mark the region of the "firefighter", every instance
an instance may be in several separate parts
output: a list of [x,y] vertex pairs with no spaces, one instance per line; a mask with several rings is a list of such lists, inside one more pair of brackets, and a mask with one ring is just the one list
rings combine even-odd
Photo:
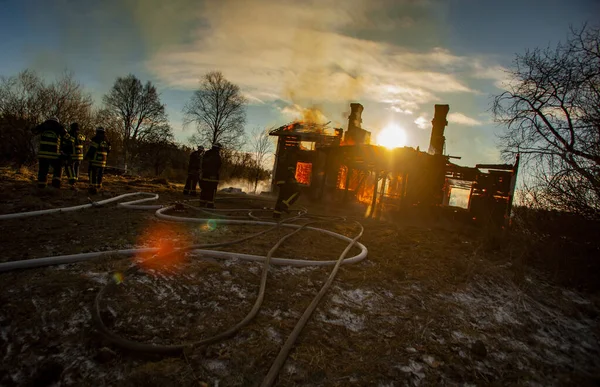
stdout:
[[62,168],[63,156],[61,152],[61,141],[69,137],[66,130],[56,117],[50,117],[43,123],[32,129],[33,134],[41,134],[38,156],[39,163],[38,174],[38,188],[45,188],[50,167],[52,167],[53,171],[52,186],[56,188],[60,188],[62,173]]
[[279,188],[278,198],[273,213],[273,219],[280,219],[283,212],[289,213],[290,207],[298,200],[300,193],[300,189],[295,177],[295,167],[289,166],[286,171],[284,179],[276,181],[276,184]]
[[200,179],[200,187],[201,191],[200,196],[200,207],[213,208],[215,207],[214,200],[219,180],[219,171],[221,167],[221,160],[220,151],[222,147],[220,143],[214,143],[212,148],[204,153],[201,170],[202,170],[202,175]]
[[66,156],[65,165],[65,171],[69,180],[69,184],[71,185],[71,189],[76,190],[75,184],[78,182],[80,164],[83,160],[83,147],[86,140],[86,136],[80,132],[78,123],[73,123],[70,125],[69,138],[63,142],[63,151]]
[[111,147],[105,135],[105,129],[102,127],[97,127],[95,136],[91,140],[90,148],[88,150],[86,154],[85,159],[89,161],[88,169],[89,181],[89,194],[96,194],[100,188],[101,190],[104,169],[106,165],[108,154],[110,153]]
[[188,175],[184,189],[183,194],[186,195],[191,194],[192,196],[196,196],[196,187],[199,182],[201,171],[203,155],[204,155],[204,146],[198,146],[197,150],[191,153],[189,161],[188,170]]

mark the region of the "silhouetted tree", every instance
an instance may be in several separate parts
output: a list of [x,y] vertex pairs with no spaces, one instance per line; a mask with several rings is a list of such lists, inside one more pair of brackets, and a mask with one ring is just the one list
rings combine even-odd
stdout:
[[512,77],[508,90],[495,97],[493,108],[496,121],[505,125],[507,130],[500,136],[504,156],[513,159],[515,154],[521,153],[521,165],[526,168],[526,172],[533,179],[529,189],[537,203],[547,207],[575,212],[591,218],[600,218],[600,27],[583,26],[579,29],[572,29],[567,41],[552,49],[534,49],[516,57],[515,67],[510,73]]
[[3,161],[14,161],[20,165],[34,161],[37,148],[35,138],[29,129],[51,116],[57,116],[61,122],[67,126],[72,122],[78,122],[81,127],[90,129],[92,122],[92,98],[74,78],[72,73],[66,72],[55,81],[47,84],[34,72],[30,70],[24,70],[16,76],[0,78],[0,148]]
[[238,86],[225,79],[221,72],[209,72],[201,79],[199,89],[195,91],[189,102],[184,106],[185,124],[195,123],[197,128],[197,135],[193,136],[191,141],[197,144],[204,144],[208,146],[218,142],[225,147],[234,148],[240,146],[243,140],[244,126],[246,119],[245,107],[246,101]]
[[149,80],[144,86],[138,78],[131,74],[126,77],[117,78],[111,90],[103,99],[107,112],[118,120],[120,126],[116,129],[121,132],[123,143],[123,159],[126,170],[128,163],[135,160],[138,142],[143,141],[149,136],[167,126],[167,118],[164,106],[161,102],[156,89]]
[[265,130],[261,128],[258,128],[253,131],[250,145],[254,158],[253,174],[254,184],[254,192],[256,193],[258,182],[264,178],[264,163],[266,162],[269,155],[273,150],[273,145],[270,139],[269,130]]

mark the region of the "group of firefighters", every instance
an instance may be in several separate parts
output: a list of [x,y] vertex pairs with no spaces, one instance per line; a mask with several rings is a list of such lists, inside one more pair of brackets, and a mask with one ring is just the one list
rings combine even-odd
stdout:
[[215,208],[214,200],[219,180],[219,174],[221,166],[221,160],[220,151],[223,146],[219,143],[215,143],[212,148],[206,151],[203,146],[198,146],[197,150],[191,153],[188,168],[188,175],[184,189],[183,194],[196,196],[196,186],[199,185],[200,191],[200,207],[211,208]]
[[[47,177],[51,167],[53,171],[51,186],[60,189],[63,167],[66,173],[72,189],[76,190],[80,166],[83,160],[88,160],[89,194],[96,194],[102,186],[103,174],[111,148],[103,127],[97,127],[95,136],[90,139],[88,151],[84,155],[84,146],[88,139],[80,131],[78,123],[72,123],[68,132],[56,117],[51,117],[33,129],[33,133],[40,135],[38,158],[39,162],[38,175],[38,187],[42,189],[47,186]],[[200,187],[200,207],[211,208],[215,207],[214,201],[219,181],[219,174],[222,162],[220,152],[222,147],[221,143],[214,143],[210,149],[206,151],[201,145],[190,155],[187,180],[183,191],[184,195],[196,195],[196,185]],[[284,212],[288,213],[290,208],[298,198],[300,193],[298,184],[295,178],[295,168],[290,165],[276,182],[279,192],[273,215],[274,219],[279,219]]]
[[[221,148],[221,144],[217,143],[209,150],[205,151],[203,146],[198,146],[197,150],[191,153],[188,166],[188,175],[183,192],[184,195],[196,196],[196,186],[199,185],[200,191],[200,207],[214,208],[214,200],[219,180],[219,172],[221,165],[221,158],[219,152]],[[295,203],[298,198],[300,193],[298,184],[295,178],[295,167],[288,166],[282,175],[280,180],[275,181],[279,191],[273,214],[274,219],[280,219],[283,213],[289,213],[291,206]]]
[[72,123],[68,132],[56,117],[51,117],[41,124],[32,129],[33,133],[40,136],[38,156],[39,163],[37,184],[41,190],[47,186],[47,177],[51,167],[53,172],[51,185],[56,188],[60,188],[63,170],[64,167],[71,189],[76,190],[76,184],[78,180],[80,166],[83,160],[88,160],[89,192],[94,195],[102,186],[103,173],[111,146],[106,137],[104,128],[98,127],[94,136],[90,139],[88,151],[84,154],[84,146],[88,140],[80,130],[78,123]]

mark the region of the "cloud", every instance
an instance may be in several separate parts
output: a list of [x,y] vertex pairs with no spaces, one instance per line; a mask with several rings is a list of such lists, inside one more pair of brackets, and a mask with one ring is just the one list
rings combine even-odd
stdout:
[[426,129],[431,128],[431,124],[430,120],[429,120],[423,116],[419,116],[414,122],[420,129]]
[[403,114],[412,115],[413,113],[414,112],[408,109],[403,109],[397,106],[394,105],[390,107],[391,110],[395,112]]
[[[282,99],[304,106],[326,102],[347,102],[351,100],[382,102],[404,112],[413,112],[423,105],[440,99],[440,93],[476,93],[460,76],[460,72],[471,66],[470,58],[456,55],[440,47],[417,51],[381,41],[374,41],[347,35],[347,31],[357,25],[369,26],[368,16],[374,7],[383,5],[373,5],[367,1],[352,0],[347,7],[339,7],[333,2],[309,2],[310,7],[302,2],[264,0],[251,2],[235,1],[208,2],[203,9],[203,21],[190,42],[163,47],[155,52],[146,64],[148,69],[163,82],[176,88],[191,89],[197,87],[197,81],[205,72],[217,69],[233,82],[239,84],[252,101],[259,103]],[[398,4],[420,3],[406,0]],[[410,22],[400,27],[410,29]],[[420,7],[431,6],[426,1]],[[383,2],[387,7],[392,3]]]
[[448,122],[453,123],[470,126],[478,126],[483,124],[482,122],[476,119],[467,116],[461,113],[450,113],[447,117]]

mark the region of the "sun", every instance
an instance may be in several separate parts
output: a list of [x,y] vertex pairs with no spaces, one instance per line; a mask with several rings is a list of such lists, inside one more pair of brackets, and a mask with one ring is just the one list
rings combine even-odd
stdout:
[[377,136],[377,144],[385,147],[391,149],[404,146],[406,145],[407,139],[406,133],[404,129],[395,123],[390,123],[381,130]]

